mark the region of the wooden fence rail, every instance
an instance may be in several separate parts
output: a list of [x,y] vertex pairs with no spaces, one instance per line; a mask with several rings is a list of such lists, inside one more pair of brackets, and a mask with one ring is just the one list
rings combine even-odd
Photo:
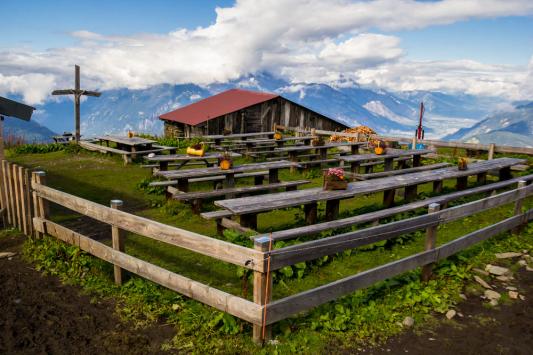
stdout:
[[[30,236],[39,237],[49,235],[76,246],[88,253],[115,265],[115,283],[122,284],[122,271],[126,270],[203,303],[252,323],[254,341],[263,341],[263,333],[268,339],[273,323],[391,277],[424,265],[425,278],[430,274],[432,264],[472,245],[509,230],[515,231],[533,219],[533,209],[523,213],[523,201],[533,194],[533,185],[527,185],[526,181],[533,180],[531,176],[519,181],[518,188],[458,206],[445,209],[439,209],[447,201],[462,197],[458,195],[442,196],[440,200],[431,200],[430,213],[420,216],[302,243],[287,247],[271,250],[271,238],[266,236],[255,238],[255,248],[248,248],[174,227],[121,211],[122,200],[111,200],[111,208],[46,186],[46,174],[42,172],[33,172],[4,160],[1,164],[0,201],[0,216],[5,225],[10,224]],[[271,271],[303,261],[310,260],[367,244],[395,237],[422,229],[426,229],[426,250],[419,253],[295,295],[272,301],[272,280]],[[253,301],[236,296],[175,273],[125,253],[124,248],[125,230],[133,233],[252,270],[254,274]],[[441,224],[515,202],[514,216],[473,232],[440,246],[436,247],[438,236],[437,227]],[[111,247],[51,221],[49,203],[54,203],[81,214],[110,225],[109,235],[112,239]],[[517,181],[512,180],[471,189],[479,193],[508,187]],[[399,213],[405,210],[399,206],[395,212]],[[297,230],[294,234],[305,235]]]

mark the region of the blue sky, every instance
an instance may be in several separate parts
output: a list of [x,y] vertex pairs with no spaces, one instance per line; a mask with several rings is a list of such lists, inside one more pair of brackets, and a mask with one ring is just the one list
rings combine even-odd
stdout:
[[[61,0],[0,0],[0,10],[5,14],[0,25],[0,93],[20,93],[31,103],[46,100],[49,89],[69,83],[73,64],[81,64],[88,76],[85,81],[91,88],[106,89],[121,87],[140,88],[165,82],[206,84],[230,80],[259,71],[269,71],[292,82],[320,82],[331,83],[348,78],[361,84],[395,91],[416,90],[435,90],[485,95],[501,95],[516,99],[533,97],[531,86],[533,66],[533,0],[454,0],[432,1],[394,0],[365,1],[331,0],[252,0],[230,1],[114,0],[69,1]],[[218,15],[214,10],[217,6],[223,8]]]

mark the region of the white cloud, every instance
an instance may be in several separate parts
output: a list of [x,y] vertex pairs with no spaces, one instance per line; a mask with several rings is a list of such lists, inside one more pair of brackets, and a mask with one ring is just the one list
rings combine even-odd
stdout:
[[[72,65],[82,65],[83,85],[87,89],[140,88],[162,83],[188,83],[205,84],[228,81],[263,69],[286,76],[295,81],[333,82],[348,77],[390,88],[446,88],[484,93],[488,91],[520,93],[520,69],[491,66],[465,61],[454,62],[414,63],[402,60],[403,52],[398,37],[372,33],[376,29],[385,31],[420,28],[476,18],[488,18],[500,16],[525,15],[533,13],[533,2],[528,0],[447,0],[436,2],[419,2],[411,0],[387,0],[350,2],[345,0],[240,0],[232,7],[216,9],[217,18],[214,24],[192,30],[180,29],[167,34],[141,34],[129,36],[109,36],[82,30],[73,32],[72,36],[79,41],[76,46],[37,52],[28,49],[0,52],[0,73],[4,73],[0,87],[0,93],[13,92],[23,94],[30,103],[40,102],[48,96],[51,86],[70,87],[72,79]],[[36,85],[28,75],[41,75],[43,79]],[[467,79],[464,83],[458,80],[464,73]]]

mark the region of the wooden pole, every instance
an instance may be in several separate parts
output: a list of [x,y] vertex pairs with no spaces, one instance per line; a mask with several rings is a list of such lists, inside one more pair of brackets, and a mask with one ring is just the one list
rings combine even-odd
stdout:
[[18,192],[20,200],[21,220],[21,228],[25,235],[29,235],[27,207],[26,204],[26,195],[25,191],[27,187],[24,180],[25,176],[25,169],[21,166],[17,166],[18,174],[17,173],[18,181],[18,188],[19,186]]
[[[253,290],[253,299],[255,304],[264,305],[272,300],[272,278],[270,274],[267,279],[267,272],[254,271]],[[253,340],[257,343],[262,343],[272,337],[272,330],[271,326],[266,326],[265,336],[263,339],[262,329],[262,325],[253,325]],[[254,239],[254,249],[267,253],[269,250],[270,237],[264,236]],[[266,287],[270,290],[268,294],[265,293]],[[266,321],[264,318],[262,322]]]
[[75,137],[76,143],[79,143],[80,139],[80,104],[80,94],[79,96],[80,88],[80,67],[77,65],[75,65],[75,92],[74,96],[75,112]]
[[33,236],[33,213],[31,195],[31,184],[30,175],[28,169],[24,169],[24,183],[25,187],[24,188],[24,198],[26,209],[26,213],[28,233],[26,234],[29,236]]
[[5,207],[7,210],[8,219],[8,223],[13,226],[14,224],[13,219],[13,211],[11,203],[11,187],[9,173],[10,169],[9,164],[6,160],[2,160],[2,175],[4,187],[5,199]]
[[19,185],[18,172],[18,168],[16,164],[11,164],[11,172],[12,188],[12,192],[14,196],[14,208],[15,222],[14,226],[20,230],[22,230],[21,215],[20,201],[19,190],[20,192]]
[[[41,197],[39,197],[35,191],[33,191],[34,213],[35,216],[44,219],[48,219],[49,209],[48,205],[48,201]],[[35,183],[42,185],[46,185],[46,173],[43,171],[32,172],[32,178]],[[37,239],[42,238],[44,234],[36,231],[35,236]]]
[[496,144],[493,143],[489,144],[488,157],[487,159],[490,160],[494,159],[495,145]]
[[[425,247],[425,251],[435,249],[436,245],[437,229],[438,226],[433,226],[426,229]],[[433,263],[422,266],[422,280],[425,282],[429,281],[432,274]],[[428,206],[428,214],[434,213],[440,211],[440,205],[437,203],[433,203]]]
[[0,161],[3,160],[4,160],[4,139],[3,134],[4,116],[0,115]]
[[[124,231],[115,226],[112,226],[112,245],[113,249],[121,252],[125,252],[125,238]],[[124,274],[122,269],[118,266],[114,264],[114,280],[117,285],[122,285],[123,279]],[[110,207],[114,209],[121,210],[123,205],[123,200],[111,200]]]
[[[515,202],[514,211],[514,215],[518,215],[522,213],[524,198],[520,198]],[[524,225],[528,223],[526,221],[525,224],[521,224],[521,225],[513,229],[512,232],[513,234],[517,234],[521,233],[524,227]],[[522,180],[520,180],[517,185],[517,189],[521,189],[526,187],[527,183],[526,181]]]

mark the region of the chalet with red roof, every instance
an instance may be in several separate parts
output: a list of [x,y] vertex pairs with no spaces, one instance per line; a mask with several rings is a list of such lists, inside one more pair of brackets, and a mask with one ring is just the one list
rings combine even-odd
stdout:
[[161,115],[158,117],[165,122],[165,137],[187,137],[231,133],[247,133],[271,131],[274,124],[304,128],[313,128],[333,131],[345,129],[346,125],[287,99],[277,94],[238,89],[231,89]]

